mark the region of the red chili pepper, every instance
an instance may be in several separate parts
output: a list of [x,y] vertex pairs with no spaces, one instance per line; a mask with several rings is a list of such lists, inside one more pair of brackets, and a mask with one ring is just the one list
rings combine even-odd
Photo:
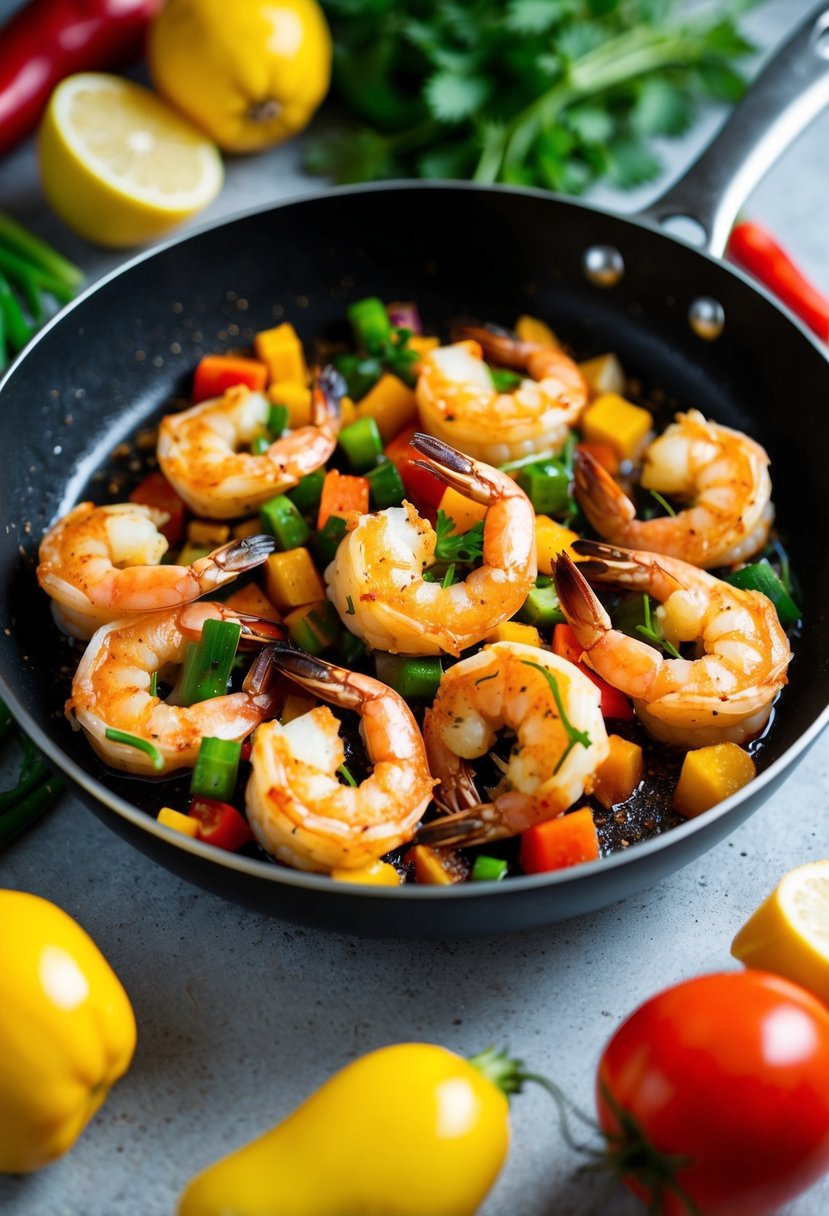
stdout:
[[235,851],[253,840],[253,834],[246,819],[230,804],[208,798],[196,796],[191,798],[187,814],[198,819],[198,839],[228,851]]
[[161,472],[153,471],[144,478],[129,495],[130,501],[166,512],[169,518],[166,524],[162,525],[159,529],[166,538],[171,546],[177,545],[184,535],[186,508],[183,501]]
[[808,280],[786,251],[761,224],[751,221],[741,221],[736,224],[730,235],[728,253],[732,260],[750,273],[773,292],[785,304],[823,341],[829,341],[829,298]]
[[552,647],[553,653],[572,662],[599,688],[601,695],[600,707],[603,718],[630,719],[634,716],[630,700],[619,690],[613,687],[584,664],[580,659],[584,651],[577,641],[570,624],[555,624],[553,632]]
[[162,0],[29,0],[0,31],[0,155],[34,130],[55,85],[68,75],[85,70],[100,70],[118,66],[139,55],[150,20],[161,6]]

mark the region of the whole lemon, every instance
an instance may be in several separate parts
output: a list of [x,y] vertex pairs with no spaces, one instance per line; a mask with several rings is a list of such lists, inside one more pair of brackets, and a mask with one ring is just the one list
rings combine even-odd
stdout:
[[331,66],[331,39],[323,12],[314,0],[186,0],[167,0],[151,26],[147,48],[150,72],[155,88],[213,139],[223,150],[241,153],[255,151],[287,139],[304,128],[328,90]]

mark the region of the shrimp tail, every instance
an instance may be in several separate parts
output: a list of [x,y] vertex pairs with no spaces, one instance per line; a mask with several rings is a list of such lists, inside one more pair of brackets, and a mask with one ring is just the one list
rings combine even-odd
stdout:
[[[275,551],[276,542],[274,537],[264,534],[259,534],[246,538],[233,540],[213,551],[205,557],[194,562],[192,568],[201,581],[214,585],[219,585],[233,575],[246,572],[262,564]],[[212,568],[213,578],[204,578]]]
[[353,686],[353,673],[344,668],[311,655],[286,643],[277,643],[267,648],[267,658],[272,666],[309,691],[317,694],[343,707],[356,709],[365,702],[365,691],[360,691]]
[[343,397],[347,394],[347,385],[343,375],[331,364],[315,369],[313,378],[312,399],[312,425],[319,427],[328,427],[336,433],[340,430],[341,418],[341,405]]
[[442,481],[462,494],[482,504],[491,504],[502,492],[498,485],[486,476],[486,467],[443,441],[433,436],[417,432],[411,440],[411,445],[428,457],[429,462],[416,460],[411,463],[437,476]]
[[574,454],[574,480],[576,497],[592,527],[610,539],[623,533],[635,518],[637,509],[604,467],[590,453],[576,448]]
[[579,570],[592,585],[614,587],[633,587],[644,592],[653,592],[660,588],[666,598],[671,592],[682,588],[682,582],[667,569],[668,559],[660,561],[659,555],[647,554],[592,540],[580,540],[573,543],[574,552],[589,559],[579,563]]
[[566,553],[560,553],[554,562],[554,579],[561,607],[579,642],[586,649],[601,637],[610,624],[607,614],[581,570]]
[[429,822],[420,826],[415,835],[415,843],[438,847],[443,847],[459,845],[468,846],[484,842],[492,838],[486,816],[478,812],[485,812],[487,807],[481,805],[473,810],[457,812]]
[[531,349],[517,338],[516,334],[507,328],[490,322],[483,323],[469,319],[457,321],[452,329],[452,341],[470,340],[477,342],[488,357],[497,361],[499,365],[519,370],[524,369]]

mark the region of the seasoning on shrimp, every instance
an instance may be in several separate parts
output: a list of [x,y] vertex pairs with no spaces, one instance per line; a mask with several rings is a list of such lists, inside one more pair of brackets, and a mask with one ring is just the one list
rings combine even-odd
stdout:
[[345,758],[338,721],[327,706],[318,706],[284,726],[277,721],[263,722],[254,735],[246,803],[251,828],[265,851],[299,869],[322,872],[363,867],[410,839],[430,800],[434,782],[429,772],[422,736],[405,701],[388,686],[375,679],[278,644],[266,651],[275,667],[309,691],[340,707],[356,711],[372,772],[359,786],[343,785],[336,775]]
[[586,452],[575,452],[575,491],[580,505],[595,531],[613,544],[670,555],[705,569],[745,561],[765,546],[774,517],[767,452],[755,441],[743,433],[707,420],[697,409],[676,415],[676,420],[646,449],[640,481],[642,488],[677,497],[692,504],[673,515],[646,520],[636,519],[636,508],[606,470]]
[[434,561],[436,534],[430,523],[409,503],[359,517],[339,545],[334,559],[325,572],[329,595],[346,627],[374,649],[413,655],[459,654],[462,650],[483,640],[496,626],[512,617],[522,605],[536,577],[535,514],[527,496],[507,474],[473,460],[431,436],[416,435],[412,444],[429,459],[421,464],[447,484],[487,507],[483,531],[483,565],[471,571],[463,581],[446,586],[422,577]]
[[[575,543],[574,551],[591,559],[577,566],[565,553],[558,557],[554,574],[560,603],[589,664],[603,679],[633,698],[637,716],[653,738],[678,747],[694,748],[727,741],[743,744],[765,728],[775,697],[786,682],[791,649],[772,602],[759,592],[741,590],[679,559],[582,540]],[[696,659],[665,657],[658,650],[613,628],[608,615],[589,584],[644,591],[660,603],[657,613],[665,638],[675,647],[694,641],[704,652]]]
[[[423,843],[471,845],[510,836],[564,812],[592,787],[594,774],[610,750],[600,707],[600,691],[574,664],[537,647],[511,642],[496,642],[449,668],[443,675],[435,702],[424,717],[424,737],[431,771],[440,783],[435,800],[451,813],[424,826],[417,837]],[[497,786],[481,797],[468,761],[487,754],[504,728],[514,733],[515,741]]]
[[345,391],[344,379],[330,366],[317,373],[312,391],[311,424],[278,436],[260,455],[249,450],[252,442],[266,433],[270,407],[266,397],[240,386],[228,389],[224,395],[163,418],[159,428],[158,460],[166,477],[193,512],[215,520],[249,515],[267,501],[297,484],[301,478],[322,466],[334,452],[340,427],[340,402]]
[[[422,358],[415,390],[422,428],[476,459],[498,466],[534,453],[552,454],[560,452],[588,399],[587,386],[576,363],[558,348],[522,342],[509,332],[484,327],[463,330],[468,339],[431,351]],[[526,370],[530,376],[510,392],[499,392],[481,355],[485,352],[501,364]]]
[[101,625],[123,617],[182,604],[212,592],[265,561],[276,545],[272,537],[261,535],[229,542],[188,566],[158,564],[169,546],[158,528],[166,522],[166,513],[137,503],[123,503],[98,506],[84,501],[56,522],[45,534],[39,548],[38,583],[53,600],[53,613],[60,628],[69,635],[86,641]]
[[[154,675],[181,664],[189,641],[198,640],[206,619],[237,620],[250,643],[263,645],[283,635],[280,627],[269,621],[233,612],[223,604],[203,601],[108,623],[94,633],[77,668],[66,705],[67,716],[84,730],[91,745],[103,761],[116,769],[148,777],[194,767],[203,737],[241,741],[275,710],[275,695],[269,690],[243,690],[183,706],[164,701],[152,691]],[[151,753],[107,735],[108,731],[129,735],[153,745]]]

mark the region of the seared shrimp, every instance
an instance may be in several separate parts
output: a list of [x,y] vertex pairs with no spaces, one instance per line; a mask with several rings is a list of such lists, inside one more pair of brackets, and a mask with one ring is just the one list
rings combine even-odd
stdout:
[[429,801],[434,783],[430,775],[422,737],[409,708],[398,694],[374,678],[347,670],[279,644],[269,651],[276,667],[309,691],[340,707],[356,711],[360,717],[360,729],[373,771],[358,787],[340,783],[336,772],[345,759],[338,721],[327,706],[320,706],[282,726],[277,720],[263,723],[254,736],[246,803],[250,826],[265,851],[298,869],[321,872],[362,867],[410,839]]
[[641,487],[689,501],[693,504],[672,516],[637,520],[634,506],[610,475],[588,453],[575,451],[575,486],[577,499],[594,529],[612,543],[668,555],[704,568],[745,561],[765,545],[774,516],[767,453],[759,444],[745,434],[705,419],[699,411],[691,410],[677,418],[646,450],[641,478]]
[[[574,664],[536,647],[503,641],[489,646],[451,667],[443,676],[434,705],[424,716],[424,737],[431,771],[441,784],[435,799],[452,814],[423,826],[417,839],[434,844],[479,844],[519,833],[534,824],[560,815],[592,787],[593,775],[610,750],[601,710],[599,689]],[[477,790],[468,761],[487,754],[503,727],[515,733],[515,741],[508,762],[499,763],[503,776],[484,801]]]
[[[759,592],[738,589],[689,564],[668,556],[615,548],[597,542],[578,541],[574,548],[592,559],[575,565],[566,554],[557,558],[555,576],[561,605],[590,666],[603,678],[633,698],[637,714],[652,737],[677,747],[693,748],[726,741],[744,744],[765,728],[775,696],[786,683],[791,651],[773,604]],[[664,657],[656,648],[613,629],[609,617],[586,580],[595,584],[642,590],[661,603],[656,611],[666,639],[675,646],[694,641],[702,657],[692,659]]]
[[127,503],[98,506],[84,501],[55,523],[46,533],[39,548],[38,582],[53,600],[53,613],[60,628],[73,637],[88,640],[100,625],[136,613],[143,613],[186,603],[213,591],[265,561],[275,546],[273,538],[263,535],[230,542],[188,566],[158,565],[169,544],[158,529],[166,520],[166,513],[143,505]]
[[421,464],[458,491],[487,506],[483,535],[483,565],[471,571],[465,580],[446,587],[423,579],[423,573],[434,563],[435,531],[410,503],[359,517],[342,541],[325,574],[329,594],[347,628],[377,650],[415,655],[459,654],[461,650],[479,642],[500,623],[512,617],[524,601],[537,572],[533,507],[524,493],[508,475],[473,460],[436,439],[418,433],[411,443],[430,460]]
[[[235,613],[220,603],[205,601],[103,625],[92,637],[76,671],[66,709],[67,716],[84,730],[95,752],[111,767],[143,776],[154,776],[194,766],[203,737],[242,740],[274,710],[274,696],[268,691],[244,691],[216,697],[185,707],[166,702],[150,691],[153,674],[166,673],[183,662],[188,642],[199,638],[205,619],[228,619],[240,622],[243,640],[262,645],[282,636],[282,630],[271,622]],[[129,734],[153,745],[161,757],[161,766],[156,768],[150,755],[136,747],[106,738],[109,727]]]
[[[588,399],[587,386],[576,363],[559,349],[522,342],[508,332],[491,327],[463,329],[465,340],[431,351],[422,358],[415,390],[422,429],[477,459],[497,466],[533,453],[553,454],[561,450]],[[530,376],[511,392],[497,392],[489,369],[481,357],[484,353],[500,364],[526,371]]]
[[185,502],[198,514],[218,520],[249,514],[271,498],[296,485],[301,478],[323,465],[334,451],[340,426],[339,404],[346,388],[341,376],[330,366],[317,375],[312,394],[312,423],[281,435],[260,455],[247,450],[254,439],[265,433],[270,407],[266,398],[239,385],[226,391],[224,395],[163,418],[159,429],[158,458],[163,472]]

